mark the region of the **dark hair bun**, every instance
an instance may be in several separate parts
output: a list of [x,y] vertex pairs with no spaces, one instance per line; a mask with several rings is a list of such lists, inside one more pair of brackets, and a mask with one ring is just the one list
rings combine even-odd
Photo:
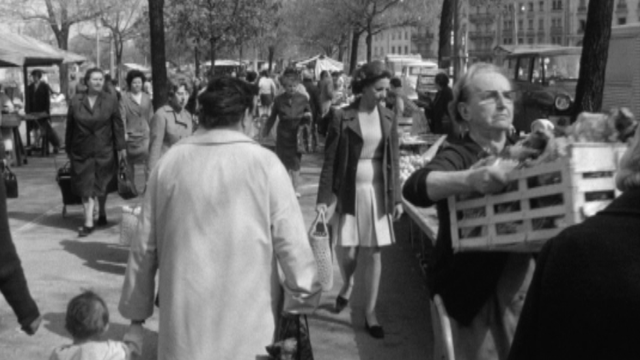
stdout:
[[352,89],[354,94],[360,94],[366,86],[372,85],[374,83],[383,78],[391,78],[391,74],[386,68],[382,61],[377,60],[368,63],[364,65],[355,71],[354,76],[352,82]]
[[232,125],[241,120],[246,109],[252,109],[254,97],[258,94],[258,88],[257,86],[236,78],[228,76],[215,77],[207,86],[206,90],[198,98],[201,105],[201,115],[200,124],[207,129]]

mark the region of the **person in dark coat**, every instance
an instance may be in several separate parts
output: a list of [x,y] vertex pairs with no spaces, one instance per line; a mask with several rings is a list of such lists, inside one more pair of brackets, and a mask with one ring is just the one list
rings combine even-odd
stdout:
[[315,152],[317,150],[318,140],[318,123],[321,118],[321,112],[320,91],[318,87],[313,83],[313,74],[310,70],[305,70],[302,75],[303,75],[303,79],[302,84],[305,88],[310,98],[309,100],[312,114],[311,127],[311,139],[308,140],[311,144],[312,151]]
[[11,236],[8,220],[6,198],[6,192],[4,181],[0,181],[0,290],[17,317],[23,331],[32,336],[37,330],[42,319],[38,307],[30,293],[21,263]]
[[447,134],[451,132],[450,127],[454,125],[450,121],[448,108],[449,104],[453,99],[453,94],[452,90],[449,86],[449,79],[447,75],[443,73],[438,73],[435,78],[435,82],[438,90],[432,103],[425,110],[425,114],[430,122],[430,126],[433,133],[438,134]]
[[537,259],[537,267],[522,312],[513,343],[509,359],[640,359],[640,326],[640,231],[640,129],[638,129],[630,147],[622,158],[616,181],[619,189],[624,192],[606,208],[582,223],[568,228],[546,243]]
[[271,109],[271,113],[262,130],[262,137],[267,137],[278,118],[276,142],[276,153],[289,173],[292,179],[292,183],[299,198],[298,187],[300,174],[301,150],[298,141],[298,131],[301,125],[311,122],[311,111],[309,100],[302,94],[296,91],[296,87],[300,84],[298,73],[291,69],[287,69],[281,78],[286,91],[282,94],[277,96]]
[[89,88],[87,94],[80,94],[73,98],[68,111],[66,132],[67,154],[71,162],[71,172],[74,189],[77,194],[82,197],[85,219],[84,224],[79,230],[79,236],[83,237],[89,235],[94,229],[93,212],[96,198],[99,204],[99,214],[97,225],[102,226],[107,225],[106,210],[107,186],[112,180],[117,171],[116,150],[120,161],[126,157],[126,152],[123,120],[120,113],[118,100],[116,96],[103,92],[104,75],[101,69],[93,68],[88,70],[85,76],[85,82]]
[[[27,113],[39,113],[47,116],[40,117],[37,122],[42,132],[48,136],[47,140],[53,147],[55,153],[59,152],[60,144],[60,139],[59,137],[52,127],[51,120],[49,116],[50,112],[50,98],[52,91],[48,84],[42,80],[43,74],[41,70],[35,70],[31,72],[33,83],[28,86],[27,93],[30,98],[27,104],[28,106]],[[48,146],[48,144],[44,142],[43,146]]]
[[[316,209],[317,213],[325,213],[327,219],[332,218],[333,230],[332,238],[336,239],[339,263],[344,282],[336,299],[335,311],[340,312],[347,306],[352,294],[358,255],[361,251],[365,253],[365,279],[364,283],[365,313],[365,328],[373,338],[384,338],[384,331],[377,318],[376,307],[382,269],[381,248],[394,243],[393,221],[398,220],[403,212],[400,193],[398,127],[397,120],[393,113],[380,104],[386,97],[391,76],[381,61],[373,61],[363,66],[357,71],[352,84],[353,93],[357,95],[357,100],[344,109],[337,111],[330,124],[325,149],[325,158],[320,177]],[[329,210],[335,203],[335,218]]]
[[452,119],[467,130],[462,140],[449,143],[423,168],[413,173],[405,183],[403,189],[404,198],[416,206],[425,207],[436,205],[439,222],[439,227],[433,257],[428,269],[428,284],[431,296],[437,295],[441,297],[451,321],[453,343],[456,359],[506,359],[508,354],[524,299],[535,268],[534,260],[530,254],[499,252],[453,252],[449,210],[447,201],[450,196],[475,193],[490,194],[501,190],[507,185],[507,173],[515,167],[504,162],[494,166],[471,167],[484,157],[499,154],[509,143],[508,134],[512,125],[515,94],[511,83],[499,67],[486,63],[476,63],[459,79],[454,88],[454,98],[449,108]]

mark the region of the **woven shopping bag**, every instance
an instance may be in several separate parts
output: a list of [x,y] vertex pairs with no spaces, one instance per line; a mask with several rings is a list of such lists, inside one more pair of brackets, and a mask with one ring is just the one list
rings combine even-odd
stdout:
[[122,206],[122,219],[120,225],[120,236],[119,243],[124,246],[130,246],[137,233],[137,229],[139,221],[141,210],[141,205],[130,207],[132,206]]
[[319,279],[323,291],[330,291],[333,286],[333,255],[327,223],[324,212],[320,212],[313,223],[309,231],[309,241],[314,255],[318,270]]

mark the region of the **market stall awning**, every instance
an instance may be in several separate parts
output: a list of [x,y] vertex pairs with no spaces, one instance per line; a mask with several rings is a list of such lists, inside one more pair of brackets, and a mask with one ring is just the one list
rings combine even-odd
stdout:
[[143,72],[143,73],[147,73],[151,72],[151,69],[145,66],[139,64],[133,63],[124,63],[126,64],[122,64],[129,69],[133,70],[137,70]]
[[340,62],[324,55],[318,55],[309,59],[298,62],[295,66],[302,68],[312,66],[314,70],[316,78],[319,78],[320,73],[325,70],[330,72],[339,71],[343,71],[344,67],[343,63]]
[[80,55],[67,51],[58,48],[28,36],[9,32],[0,32],[0,67],[27,66],[48,66],[63,63],[79,63],[83,62],[87,59]]

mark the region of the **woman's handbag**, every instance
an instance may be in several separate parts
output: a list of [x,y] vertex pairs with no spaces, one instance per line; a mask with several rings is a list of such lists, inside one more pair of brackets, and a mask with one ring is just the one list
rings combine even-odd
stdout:
[[126,160],[121,159],[119,163],[119,167],[117,176],[117,180],[118,194],[125,200],[131,199],[137,197],[138,193],[133,180],[133,177],[128,168]]
[[138,224],[141,212],[141,205],[130,207],[132,206],[122,206],[122,219],[120,225],[120,234],[119,243],[124,246],[130,246],[137,233]]
[[8,165],[3,165],[3,178],[6,190],[6,198],[18,198],[18,184],[17,179],[14,173],[10,169]]
[[323,291],[330,291],[333,286],[333,256],[328,227],[324,212],[319,212],[309,231],[309,240],[317,266],[319,279]]
[[279,320],[274,344],[270,345],[266,347],[268,353],[272,359],[279,360],[314,360],[310,338],[308,322],[306,315],[301,315],[282,313]]

